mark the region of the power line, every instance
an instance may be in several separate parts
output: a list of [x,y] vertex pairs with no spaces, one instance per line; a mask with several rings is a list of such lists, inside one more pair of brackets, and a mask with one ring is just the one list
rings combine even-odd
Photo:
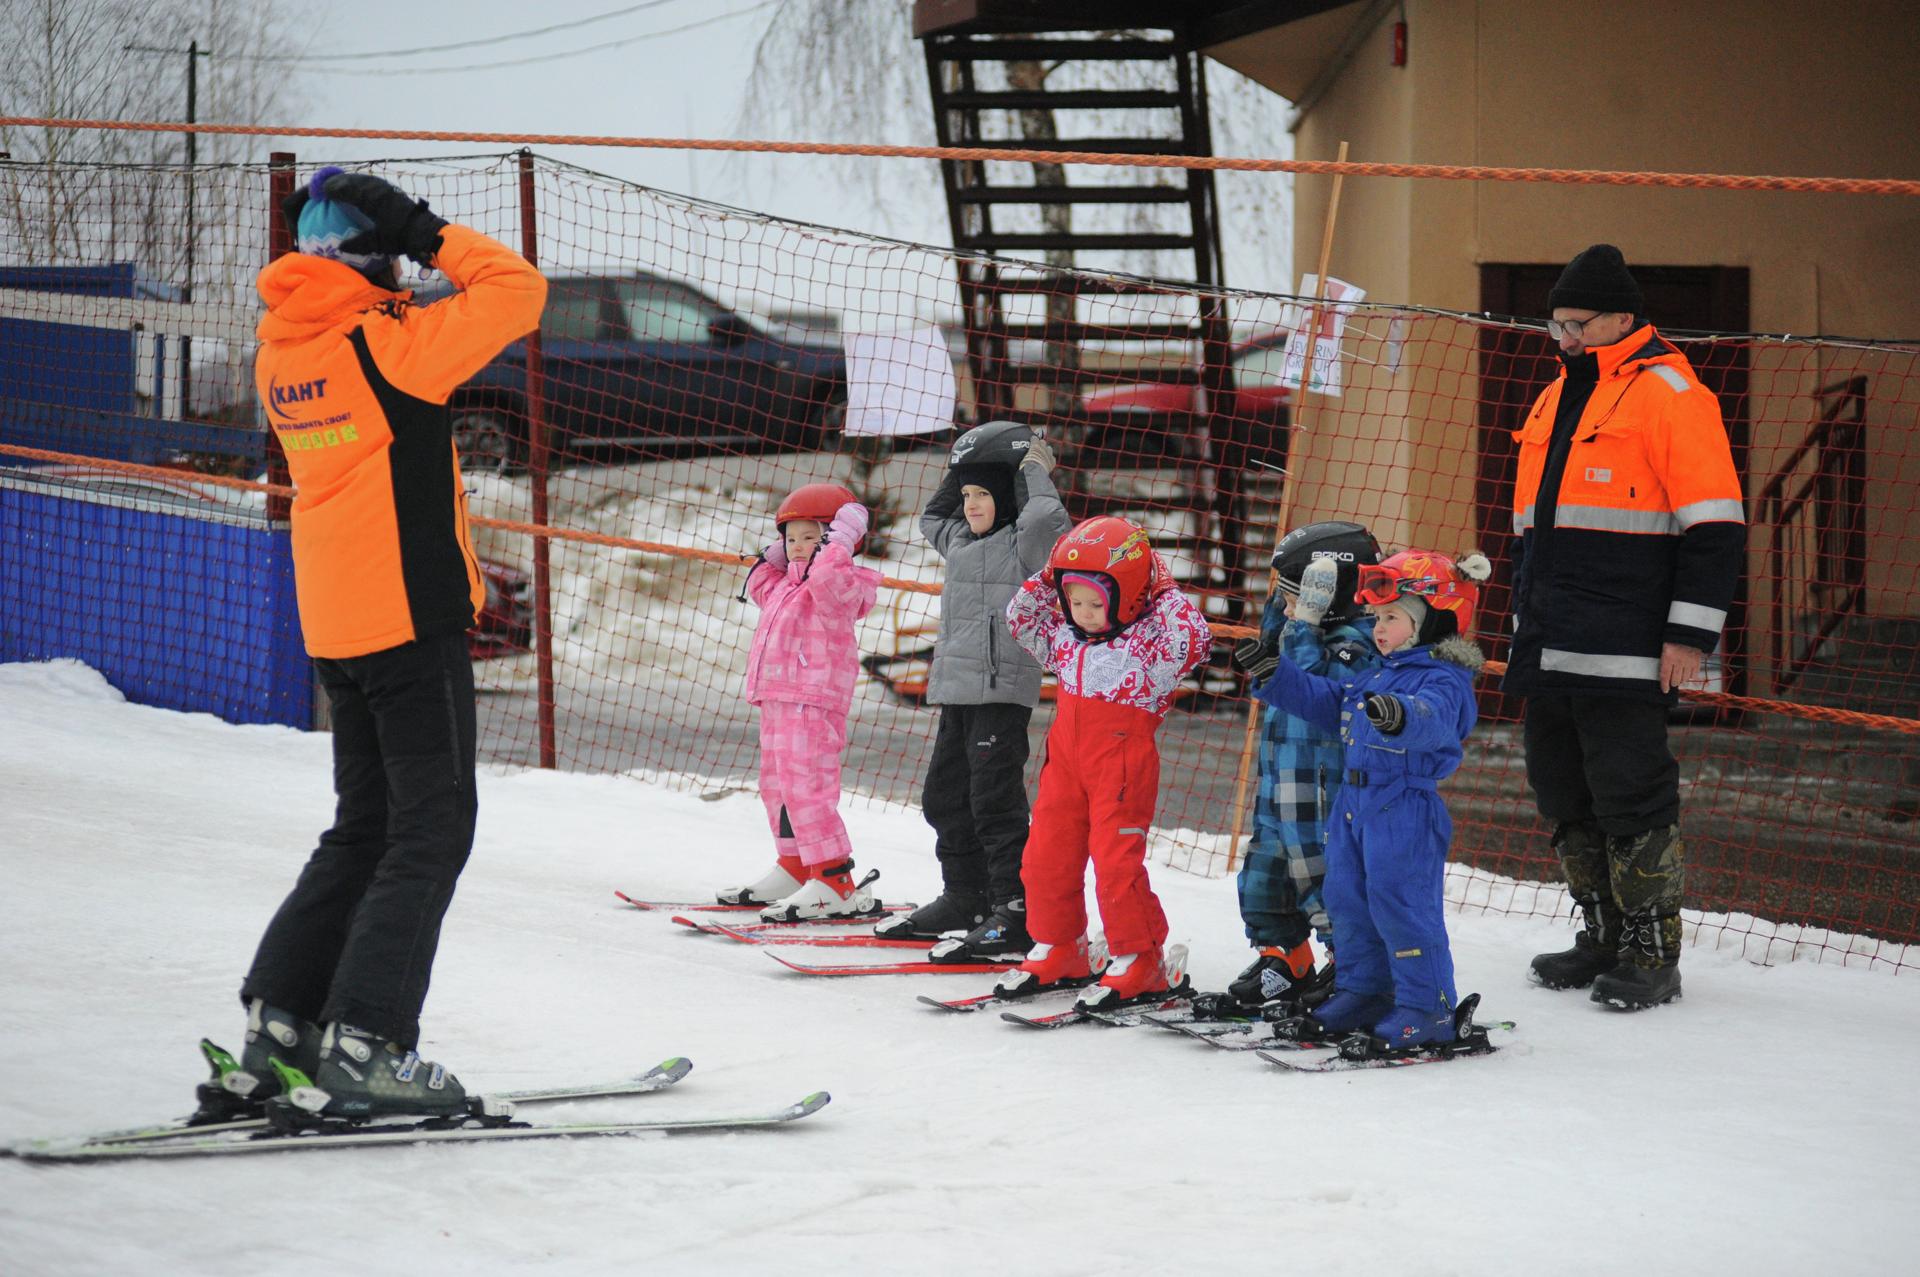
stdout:
[[483,63],[436,67],[400,67],[329,70],[328,75],[375,76],[410,76],[497,69],[563,60],[627,46],[704,27],[765,10],[779,4],[782,0],[761,0],[756,4],[675,27],[658,30],[582,48],[558,53]]
[[560,31],[578,28],[679,2],[681,0],[645,0],[640,3],[577,20],[485,38],[448,44],[402,49],[385,49],[351,53],[231,55],[229,60],[277,64],[298,64],[397,57],[439,53],[478,47],[534,37]]

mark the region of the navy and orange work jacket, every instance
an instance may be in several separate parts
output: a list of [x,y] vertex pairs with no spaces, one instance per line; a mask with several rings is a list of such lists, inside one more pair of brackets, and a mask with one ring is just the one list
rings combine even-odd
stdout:
[[1662,644],[1673,643],[1711,652],[1719,643],[1744,562],[1745,526],[1742,493],[1717,399],[1697,378],[1686,357],[1647,324],[1612,345],[1593,349],[1599,376],[1575,421],[1561,421],[1567,372],[1542,392],[1516,436],[1519,446],[1513,522],[1516,539],[1514,585],[1515,631],[1505,689],[1523,694],[1568,693],[1657,697]]
[[427,307],[413,305],[409,295],[380,288],[340,261],[295,253],[279,257],[260,274],[257,287],[269,310],[258,326],[257,387],[271,427],[282,443],[297,493],[291,508],[291,535],[298,605],[307,652],[317,658],[348,658],[467,630],[485,596],[473,550],[447,401],[456,389],[539,321],[547,286],[541,274],[517,252],[468,228],[448,225],[434,264],[459,291]]

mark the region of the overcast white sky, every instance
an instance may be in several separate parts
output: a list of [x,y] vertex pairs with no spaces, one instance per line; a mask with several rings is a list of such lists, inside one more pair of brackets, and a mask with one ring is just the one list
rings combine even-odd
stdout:
[[[773,11],[756,0],[669,0],[660,7],[568,31],[470,50],[390,60],[397,67],[453,66],[559,53],[681,26],[733,11],[743,16],[594,53],[519,67],[452,73],[329,74],[322,66],[308,70],[305,124],[447,130],[723,138],[736,137],[754,47]],[[729,157],[712,153],[540,147],[540,151],[644,184],[789,216],[945,244],[949,239],[944,205],[936,200],[890,200],[887,225],[875,224],[875,210],[847,204],[845,172],[830,161],[801,157]],[[393,0],[341,0],[326,5],[327,22],[306,47],[309,53],[432,45],[505,34],[624,8],[617,0],[529,4],[522,0],[463,0],[458,24],[392,23]],[[355,154],[392,155],[485,149],[474,145],[354,142]],[[900,167],[903,185],[939,191],[932,161],[874,161]],[[824,117],[790,134],[815,140],[849,138],[850,132]],[[922,64],[919,45],[907,45],[898,55],[915,69]]]

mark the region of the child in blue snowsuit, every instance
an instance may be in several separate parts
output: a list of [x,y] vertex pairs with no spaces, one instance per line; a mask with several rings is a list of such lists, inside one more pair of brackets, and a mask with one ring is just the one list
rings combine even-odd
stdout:
[[[1257,952],[1254,961],[1229,984],[1226,997],[1203,995],[1221,1015],[1238,1015],[1266,1003],[1284,1000],[1290,1010],[1311,1010],[1332,991],[1332,935],[1322,899],[1327,818],[1341,785],[1343,746],[1340,737],[1280,708],[1268,708],[1263,716],[1258,749],[1258,781],[1251,838],[1237,880],[1239,906],[1246,936]],[[1381,659],[1371,640],[1372,619],[1354,599],[1359,567],[1379,563],[1378,543],[1360,523],[1327,520],[1292,530],[1276,547],[1273,562],[1278,588],[1265,606],[1260,636],[1235,648],[1234,663],[1260,683],[1282,659],[1307,672],[1346,683],[1376,667]],[[1337,573],[1335,593],[1324,611],[1299,600],[1301,575],[1314,560],[1333,559]],[[1317,934],[1330,962],[1316,970],[1310,937]]]
[[[1478,719],[1472,680],[1485,659],[1468,639],[1488,561],[1476,553],[1456,564],[1439,554],[1408,550],[1360,571],[1358,595],[1375,617],[1373,640],[1383,657],[1381,666],[1347,684],[1313,675],[1284,660],[1254,694],[1342,738],[1345,781],[1331,812],[1324,896],[1339,957],[1335,993],[1306,1019],[1303,1036],[1329,1038],[1366,1030],[1387,1050],[1454,1041],[1458,999],[1444,917],[1444,870],[1453,825],[1436,788],[1462,761],[1462,741]],[[1302,572],[1301,601],[1331,599],[1337,567],[1320,559]]]

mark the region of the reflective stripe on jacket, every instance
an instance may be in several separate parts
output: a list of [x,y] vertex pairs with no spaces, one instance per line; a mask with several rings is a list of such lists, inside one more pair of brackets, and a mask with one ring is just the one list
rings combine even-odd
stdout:
[[269,310],[258,326],[257,387],[270,424],[284,447],[296,492],[290,514],[297,601],[307,650],[314,657],[345,658],[469,629],[485,595],[472,547],[447,401],[458,387],[539,322],[547,282],[520,254],[468,228],[446,226],[435,266],[461,291],[424,308],[371,282],[340,261],[294,253],[279,257],[260,274],[257,287]]
[[1580,691],[1656,697],[1662,644],[1673,643],[1712,652],[1720,640],[1744,562],[1745,526],[1742,495],[1718,401],[1696,378],[1686,358],[1648,325],[1610,346],[1593,349],[1599,377],[1574,424],[1557,485],[1547,476],[1566,373],[1545,389],[1515,437],[1520,445],[1514,499],[1514,640],[1504,689],[1523,694]]

